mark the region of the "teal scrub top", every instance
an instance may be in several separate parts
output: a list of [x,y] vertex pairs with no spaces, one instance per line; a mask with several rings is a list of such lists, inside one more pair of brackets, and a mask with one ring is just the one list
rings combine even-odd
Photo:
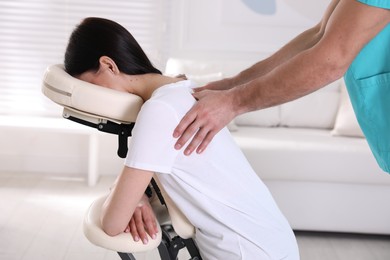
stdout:
[[[381,32],[364,47],[352,63],[344,76],[348,91],[358,122],[379,165],[384,171],[390,173],[390,24],[388,24]],[[368,5],[386,9],[390,9],[390,0],[357,0]]]

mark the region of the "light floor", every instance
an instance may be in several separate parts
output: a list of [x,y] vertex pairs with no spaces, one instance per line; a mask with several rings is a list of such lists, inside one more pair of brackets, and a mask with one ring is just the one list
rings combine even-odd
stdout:
[[[100,195],[106,193],[108,188],[113,181],[113,177],[103,177],[95,187],[87,187],[83,178],[73,178],[47,175],[31,174],[20,174],[0,173],[0,260],[55,260],[59,259],[64,260],[120,260],[116,253],[91,245],[82,234],[82,222],[85,211],[93,200]],[[343,234],[296,232],[302,260],[390,260],[390,236],[375,236]],[[156,259],[156,252],[152,252],[147,255],[137,255],[137,259]]]

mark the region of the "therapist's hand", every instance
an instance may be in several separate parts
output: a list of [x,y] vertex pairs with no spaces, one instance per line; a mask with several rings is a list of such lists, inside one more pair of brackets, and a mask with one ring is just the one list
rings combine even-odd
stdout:
[[148,239],[147,234],[154,239],[157,237],[158,229],[156,219],[156,217],[152,208],[146,195],[143,195],[143,197],[135,210],[127,228],[126,228],[125,232],[128,233],[130,232],[135,242],[141,240],[144,244],[148,244]]
[[181,149],[192,136],[191,141],[184,151],[184,155],[189,155],[196,149],[196,153],[202,153],[206,148],[216,134],[232,120],[237,115],[233,108],[233,96],[227,91],[208,90],[208,89],[200,91],[198,90],[193,95],[198,101],[187,113],[175,129],[173,135],[175,138],[179,138],[175,145],[175,149]]

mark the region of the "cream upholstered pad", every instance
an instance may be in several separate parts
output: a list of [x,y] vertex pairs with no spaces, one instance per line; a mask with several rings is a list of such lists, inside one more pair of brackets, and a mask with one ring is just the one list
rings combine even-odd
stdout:
[[194,227],[184,215],[168,195],[156,176],[155,175],[155,179],[159,187],[163,197],[168,209],[170,220],[171,218],[172,225],[175,231],[180,237],[184,239],[188,239],[194,237],[195,232],[195,228]]
[[87,212],[85,216],[83,227],[84,234],[90,242],[97,246],[105,248],[111,250],[124,253],[135,253],[149,251],[157,248],[161,241],[161,234],[162,234],[160,226],[158,224],[159,231],[156,239],[152,239],[148,237],[149,242],[147,244],[143,244],[142,241],[135,242],[132,238],[130,233],[122,233],[116,236],[112,237],[108,235],[102,230],[100,218],[101,216],[101,209],[104,202],[107,196],[102,196],[94,201]]
[[129,233],[122,233],[113,237],[106,234],[102,229],[100,217],[101,217],[101,208],[107,196],[106,194],[96,199],[91,205],[85,215],[83,226],[83,232],[87,239],[93,244],[100,247],[111,250],[124,253],[136,253],[149,251],[158,247],[162,239],[162,233],[160,225],[172,224],[176,233],[182,238],[185,239],[192,238],[194,234],[194,228],[188,221],[167,195],[160,184],[161,191],[168,208],[168,212],[160,203],[156,196],[151,203],[157,218],[158,233],[156,239],[153,239],[148,236],[148,243],[143,245],[142,241],[135,242]]
[[89,114],[91,116],[96,115],[97,117],[109,119],[114,122],[125,123],[134,122],[143,103],[143,100],[137,95],[110,89],[79,80],[66,73],[62,65],[53,65],[48,67],[45,73],[42,90],[45,95],[53,101],[66,108],[70,108],[70,111],[78,111]]
[[149,251],[158,247],[161,242],[162,237],[162,233],[160,225],[172,224],[176,234],[177,234],[184,239],[192,238],[195,232],[194,228],[187,219],[172,201],[160,184],[159,186],[168,209],[168,211],[162,206],[156,197],[152,203],[151,203],[157,218],[157,224],[159,231],[156,239],[153,239],[148,236],[148,243],[144,245],[141,241],[135,242],[129,233],[122,233],[113,237],[106,234],[102,229],[100,217],[101,217],[101,209],[107,195],[101,196],[92,203],[85,216],[83,226],[83,232],[87,239],[93,244],[100,247],[119,252],[126,253],[136,253]]
[[[73,117],[77,117],[83,121],[94,122],[103,120],[126,124],[135,122],[139,111],[143,103],[142,99],[135,95],[106,88],[85,82],[77,79],[69,75],[64,69],[62,65],[52,65],[47,68],[44,77],[42,89],[43,93],[50,99],[56,103],[64,107],[64,115],[70,113]],[[155,240],[149,239],[150,242],[145,246],[140,242],[134,242],[130,235],[124,233],[114,237],[109,236],[101,229],[100,216],[101,207],[106,197],[107,196],[103,196],[94,201],[87,212],[84,221],[84,233],[91,243],[101,247],[119,252],[128,253],[132,253],[148,251],[157,247],[161,241],[161,228],[158,236]],[[159,185],[162,194],[168,209],[169,215],[168,217],[165,209],[158,203],[152,203],[159,224],[165,224],[170,221],[176,233],[184,239],[193,237],[195,231],[193,226],[176,206],[166,193],[162,186]],[[158,182],[156,175],[154,179]]]

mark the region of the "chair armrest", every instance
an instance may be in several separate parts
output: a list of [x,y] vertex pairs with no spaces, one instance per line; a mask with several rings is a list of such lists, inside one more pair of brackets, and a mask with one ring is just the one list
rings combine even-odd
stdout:
[[116,236],[109,236],[102,230],[100,218],[102,206],[107,196],[105,195],[97,199],[92,203],[85,216],[83,226],[83,230],[84,234],[91,243],[97,246],[118,252],[127,253],[133,253],[144,252],[152,250],[158,247],[161,242],[162,234],[161,229],[159,223],[157,223],[158,229],[157,238],[153,239],[149,237],[149,241],[146,245],[142,243],[142,241],[135,242],[132,237],[130,233],[122,233]]

